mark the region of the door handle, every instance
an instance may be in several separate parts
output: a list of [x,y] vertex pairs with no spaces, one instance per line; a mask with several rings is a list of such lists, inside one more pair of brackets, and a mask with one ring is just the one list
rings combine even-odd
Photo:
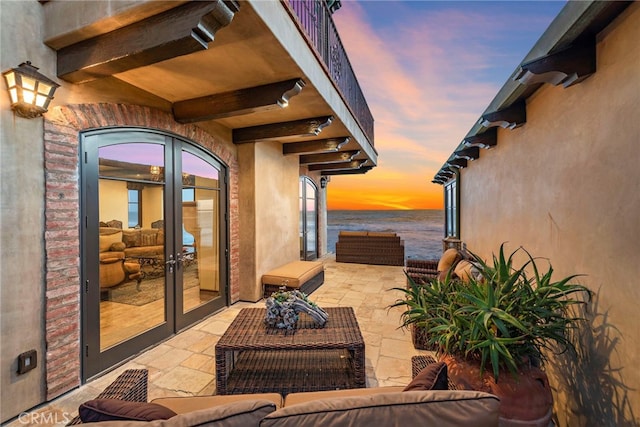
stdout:
[[182,266],[184,262],[184,257],[182,253],[176,255],[176,261],[180,267],[181,266]]
[[166,263],[164,264],[169,266],[169,273],[172,274],[173,272],[173,267],[177,262],[173,257],[173,255],[169,255],[169,260],[165,262]]

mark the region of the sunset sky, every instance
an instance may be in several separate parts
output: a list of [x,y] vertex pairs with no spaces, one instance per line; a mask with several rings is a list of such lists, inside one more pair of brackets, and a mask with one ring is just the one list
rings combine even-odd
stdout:
[[328,209],[441,209],[443,205],[443,187],[430,182],[432,178],[466,134],[564,5],[563,1],[429,1],[342,0],[342,7],[333,16],[341,38],[375,120],[375,147],[378,152],[378,166],[363,175],[332,176],[328,189]]

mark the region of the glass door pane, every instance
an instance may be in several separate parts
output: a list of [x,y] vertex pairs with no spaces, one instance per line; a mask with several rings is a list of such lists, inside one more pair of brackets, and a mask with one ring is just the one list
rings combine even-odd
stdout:
[[300,212],[300,259],[305,260],[313,260],[317,258],[317,212],[316,187],[312,181],[307,177],[302,177],[300,181],[300,200],[299,204]]
[[306,198],[305,220],[306,226],[306,240],[305,244],[306,250],[306,260],[312,260],[317,258],[317,244],[316,240],[317,234],[317,226],[316,222],[317,214],[317,210],[315,186],[307,181]]
[[[131,339],[153,328],[166,322],[165,267],[165,242],[163,218],[165,200],[164,181],[164,146],[160,144],[142,143],[126,143],[102,146],[98,151],[99,182],[98,187],[99,242],[100,330],[100,351],[104,350]],[[132,209],[137,211],[132,216]]]
[[210,163],[190,152],[182,151],[182,246],[179,258],[182,283],[182,299],[181,312],[185,314],[214,300],[223,300],[224,293],[221,289],[220,228],[220,170]]
[[299,229],[300,251],[300,260],[306,260],[306,243],[305,210],[305,204],[304,187],[305,179],[301,178],[299,182]]

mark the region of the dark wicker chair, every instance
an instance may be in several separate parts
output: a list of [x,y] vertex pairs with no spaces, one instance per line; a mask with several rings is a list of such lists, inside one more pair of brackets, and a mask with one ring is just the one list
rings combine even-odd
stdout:
[[[116,399],[134,402],[147,402],[148,378],[148,369],[131,369],[125,371],[117,377],[115,381],[96,397],[96,399]],[[66,425],[71,425],[82,424],[80,417],[76,416]]]
[[408,276],[417,284],[423,284],[438,277],[438,273],[437,269],[439,260],[434,260],[412,259],[410,258],[406,260],[405,270]]

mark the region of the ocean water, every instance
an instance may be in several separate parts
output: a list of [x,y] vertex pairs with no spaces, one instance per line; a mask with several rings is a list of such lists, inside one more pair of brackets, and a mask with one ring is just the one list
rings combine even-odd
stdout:
[[404,240],[405,252],[405,258],[432,259],[438,259],[442,252],[442,240],[444,236],[444,214],[442,210],[384,210],[380,211],[358,210],[329,210],[327,214],[327,250],[334,253],[339,231],[345,230],[360,231],[394,232]]

